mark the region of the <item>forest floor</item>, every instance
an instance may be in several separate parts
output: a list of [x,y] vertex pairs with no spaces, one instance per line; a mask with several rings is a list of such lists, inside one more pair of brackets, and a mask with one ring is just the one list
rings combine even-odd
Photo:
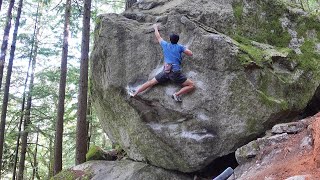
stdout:
[[[311,131],[306,130],[297,134],[293,134],[290,139],[285,142],[278,145],[272,146],[268,148],[277,149],[277,154],[267,161],[262,164],[264,165],[259,165],[243,179],[262,180],[284,180],[287,178],[295,176],[304,176],[305,180],[320,180],[320,113],[319,113],[313,117],[314,119],[311,127]],[[313,144],[312,148],[302,148],[305,150],[301,150],[301,142],[305,136],[312,131],[313,140]]]

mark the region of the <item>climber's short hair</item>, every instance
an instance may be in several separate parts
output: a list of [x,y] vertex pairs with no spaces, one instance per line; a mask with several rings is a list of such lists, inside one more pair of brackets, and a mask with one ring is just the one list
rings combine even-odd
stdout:
[[170,40],[172,44],[177,44],[179,40],[179,35],[172,33],[170,35]]

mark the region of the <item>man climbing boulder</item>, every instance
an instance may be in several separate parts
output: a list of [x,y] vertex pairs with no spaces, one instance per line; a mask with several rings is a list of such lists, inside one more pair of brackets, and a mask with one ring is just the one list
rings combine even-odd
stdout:
[[186,77],[181,71],[182,71],[181,65],[182,61],[182,52],[189,56],[193,55],[192,51],[180,44],[178,44],[179,39],[179,35],[175,34],[170,34],[170,43],[165,41],[160,35],[157,24],[154,24],[153,27],[155,31],[155,35],[162,48],[163,53],[164,57],[164,67],[162,71],[152,79],[143,84],[136,92],[132,93],[133,98],[140,93],[153,86],[159,83],[164,83],[170,81],[183,86],[181,87],[183,88],[171,95],[173,99],[178,102],[182,102],[181,96],[194,90],[195,89],[194,82]]

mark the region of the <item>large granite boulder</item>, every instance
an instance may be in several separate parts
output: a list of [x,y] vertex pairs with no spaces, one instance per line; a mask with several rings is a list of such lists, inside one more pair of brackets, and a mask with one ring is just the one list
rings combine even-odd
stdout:
[[[119,143],[130,158],[164,168],[186,172],[192,172],[202,169],[215,159],[233,152],[239,147],[259,136],[276,123],[287,121],[299,114],[306,106],[319,84],[319,54],[316,48],[319,43],[319,18],[310,17],[297,10],[273,0],[250,1],[230,0],[161,0],[157,1],[146,0],[136,3],[130,10],[119,15],[115,14],[101,15],[96,23],[94,48],[91,55],[91,90],[94,106],[105,131],[113,141]],[[189,47],[194,53],[194,57],[183,57],[183,71],[188,77],[195,81],[196,89],[193,93],[183,96],[183,102],[179,104],[171,100],[171,95],[181,87],[173,84],[158,85],[135,98],[129,98],[127,93],[128,89],[135,89],[140,85],[155,76],[162,68],[162,54],[161,49],[155,38],[151,25],[156,22],[160,23],[160,33],[166,41],[170,32],[180,33],[180,43]]]

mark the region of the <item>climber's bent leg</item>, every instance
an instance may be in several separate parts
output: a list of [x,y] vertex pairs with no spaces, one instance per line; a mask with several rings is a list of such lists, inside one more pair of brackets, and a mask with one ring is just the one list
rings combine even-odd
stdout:
[[176,92],[175,95],[180,96],[184,94],[188,93],[194,90],[195,88],[194,82],[192,80],[188,79],[186,81],[182,83],[183,88],[181,89],[179,90],[181,91]]
[[134,97],[141,92],[145,91],[146,89],[150,88],[155,85],[158,84],[158,80],[157,82],[156,78],[154,78],[150,80],[145,83],[140,87],[138,89],[132,96]]

